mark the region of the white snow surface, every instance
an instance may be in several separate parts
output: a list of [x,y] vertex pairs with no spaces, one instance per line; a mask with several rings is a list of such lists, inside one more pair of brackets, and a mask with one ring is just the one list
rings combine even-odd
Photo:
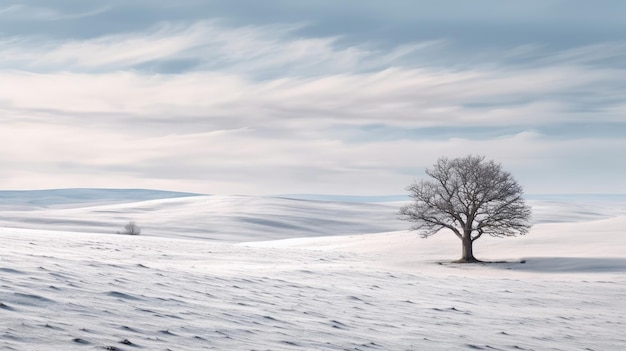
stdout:
[[29,210],[11,210],[0,211],[0,226],[33,229],[73,231],[99,233],[115,233],[121,230],[128,221],[134,221],[142,228],[144,233],[153,236],[201,239],[222,242],[236,242],[279,239],[308,236],[316,236],[382,232],[406,228],[406,223],[402,223],[396,218],[397,204],[373,203],[357,203],[314,201],[269,197],[212,195],[174,198],[80,207],[65,205],[71,208],[48,208],[34,207]]
[[[416,233],[402,230],[410,224],[396,220],[397,203],[347,203],[239,196],[202,196],[66,208],[24,208],[0,211],[0,316],[0,350],[466,350],[624,350],[626,342],[626,202],[607,203],[532,201],[536,224],[527,236],[504,239],[486,237],[476,242],[475,252],[480,259],[505,262],[472,265],[451,263],[460,253],[460,243],[452,233],[443,232],[423,240]],[[132,219],[144,228],[141,236],[112,234]]]

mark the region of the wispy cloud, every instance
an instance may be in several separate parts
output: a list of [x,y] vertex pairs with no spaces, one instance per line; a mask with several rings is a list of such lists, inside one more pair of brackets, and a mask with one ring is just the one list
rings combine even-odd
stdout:
[[0,19],[16,21],[34,20],[53,21],[76,19],[95,16],[103,13],[109,9],[107,7],[103,7],[83,12],[62,12],[52,8],[35,6],[23,4],[13,4],[0,9]]
[[[616,61],[626,50],[619,41],[553,51],[537,43],[491,52],[478,62],[455,56],[457,64],[443,65],[435,58],[442,54],[449,63],[454,42],[438,38],[382,48],[369,40],[350,45],[339,35],[319,36],[303,35],[303,24],[228,25],[226,21],[204,20],[192,22],[164,22],[139,30],[77,38],[49,38],[39,35],[0,36],[0,112],[4,126],[0,130],[0,180],[11,187],[29,188],[45,177],[47,186],[133,186],[209,192],[280,193],[292,192],[397,193],[438,156],[471,153],[485,154],[514,168],[537,191],[559,188],[556,175],[574,177],[589,190],[604,172],[626,171],[620,164],[596,160],[624,159],[620,152],[626,148],[623,137],[592,135],[553,138],[548,132],[559,125],[594,122],[622,123],[626,107],[626,70],[619,64],[597,64]],[[398,133],[372,136],[361,131],[373,127],[373,131],[445,129],[444,138],[425,137],[421,133]],[[584,177],[573,175],[577,162],[592,162],[600,171]],[[468,128],[492,128],[493,134],[468,137]],[[0,17],[22,13],[25,9],[16,5],[0,10]],[[42,11],[38,16],[53,19],[56,12]]]
[[516,70],[470,71],[464,72],[423,69],[387,69],[379,72],[331,75],[305,78],[287,77],[258,81],[236,74],[206,71],[189,72],[182,74],[150,74],[128,71],[95,74],[55,72],[50,73],[0,72],[1,109],[19,111],[47,111],[70,116],[76,113],[79,120],[85,114],[107,114],[115,117],[100,117],[101,122],[111,118],[117,123],[124,116],[146,121],[163,119],[175,124],[182,120],[219,128],[271,126],[279,129],[295,121],[319,128],[326,128],[338,124],[384,124],[411,127],[471,125],[539,125],[548,123],[585,121],[592,116],[597,120],[618,121],[624,108],[620,98],[626,91],[625,72],[618,70],[592,70],[579,67]]
[[0,41],[0,67],[19,68],[41,72],[60,71],[110,71],[132,69],[141,69],[140,65],[155,64],[179,60],[187,60],[194,63],[194,70],[216,70],[263,77],[290,76],[303,76],[355,72],[389,67],[418,52],[441,46],[441,41],[431,41],[418,44],[403,45],[389,51],[378,50],[364,46],[343,47],[337,44],[338,37],[300,37],[295,33],[303,25],[267,25],[263,26],[227,27],[216,21],[203,21],[191,24],[162,23],[144,31],[111,35],[79,40],[60,40],[50,41],[35,37],[27,38],[18,37],[6,38]]

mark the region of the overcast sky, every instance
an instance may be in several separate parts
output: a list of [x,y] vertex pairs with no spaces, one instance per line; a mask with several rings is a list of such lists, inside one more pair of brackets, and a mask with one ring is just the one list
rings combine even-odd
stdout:
[[78,0],[0,1],[0,189],[33,189],[79,187],[148,188],[222,194],[265,194],[312,193],[359,195],[403,194],[407,184],[424,177],[424,170],[439,158],[481,154],[502,163],[530,193],[626,193],[626,1],[528,0],[523,1],[409,0],[370,1],[366,0],[228,0],[132,0],[88,1]]

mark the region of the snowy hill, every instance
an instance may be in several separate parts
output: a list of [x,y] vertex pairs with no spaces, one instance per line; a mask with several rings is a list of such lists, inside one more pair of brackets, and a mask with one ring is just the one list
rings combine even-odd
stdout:
[[[272,240],[305,237],[377,233],[404,230],[408,225],[398,219],[396,213],[403,201],[383,202],[397,197],[369,197],[319,196],[314,200],[308,195],[293,195],[289,197],[204,195],[146,190],[100,189],[64,189],[26,192],[0,192],[0,227],[115,234],[128,222],[133,220],[142,227],[142,235],[178,238],[191,238],[222,242],[239,242]],[[535,210],[533,217],[535,223],[567,222],[600,219],[626,214],[625,201],[604,201],[604,197],[547,198],[529,201]]]
[[9,227],[99,233],[117,233],[127,221],[136,221],[142,228],[142,235],[193,238],[224,242],[235,242],[278,239],[308,236],[316,236],[382,232],[403,229],[407,225],[398,220],[395,213],[398,206],[381,203],[356,203],[328,202],[266,197],[240,196],[216,196],[193,196],[105,205],[64,208],[49,208],[26,211],[0,211],[0,226]]
[[[528,236],[507,239],[481,238],[476,244],[476,257],[507,262],[483,265],[451,264],[461,249],[457,238],[446,232],[422,240],[395,219],[396,203],[352,203],[241,196],[197,196],[79,207],[0,211],[2,247],[0,254],[0,349],[5,350],[369,350],[622,350],[626,340],[621,332],[626,323],[626,235],[626,202],[568,202],[532,200],[537,223]],[[144,225],[145,234],[137,236],[101,234],[115,229],[131,218]]]
[[29,210],[41,208],[83,207],[90,205],[123,203],[159,199],[176,198],[180,197],[195,196],[200,194],[165,191],[142,189],[93,189],[89,188],[83,189],[76,189],[24,190],[26,191],[12,190],[0,190],[0,210]]

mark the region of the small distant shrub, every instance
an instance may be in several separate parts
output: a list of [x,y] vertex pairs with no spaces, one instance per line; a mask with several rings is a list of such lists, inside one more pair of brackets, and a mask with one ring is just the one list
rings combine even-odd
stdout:
[[141,232],[141,228],[133,221],[131,221],[124,226],[124,230],[122,232],[118,232],[118,234],[135,235],[139,235]]

